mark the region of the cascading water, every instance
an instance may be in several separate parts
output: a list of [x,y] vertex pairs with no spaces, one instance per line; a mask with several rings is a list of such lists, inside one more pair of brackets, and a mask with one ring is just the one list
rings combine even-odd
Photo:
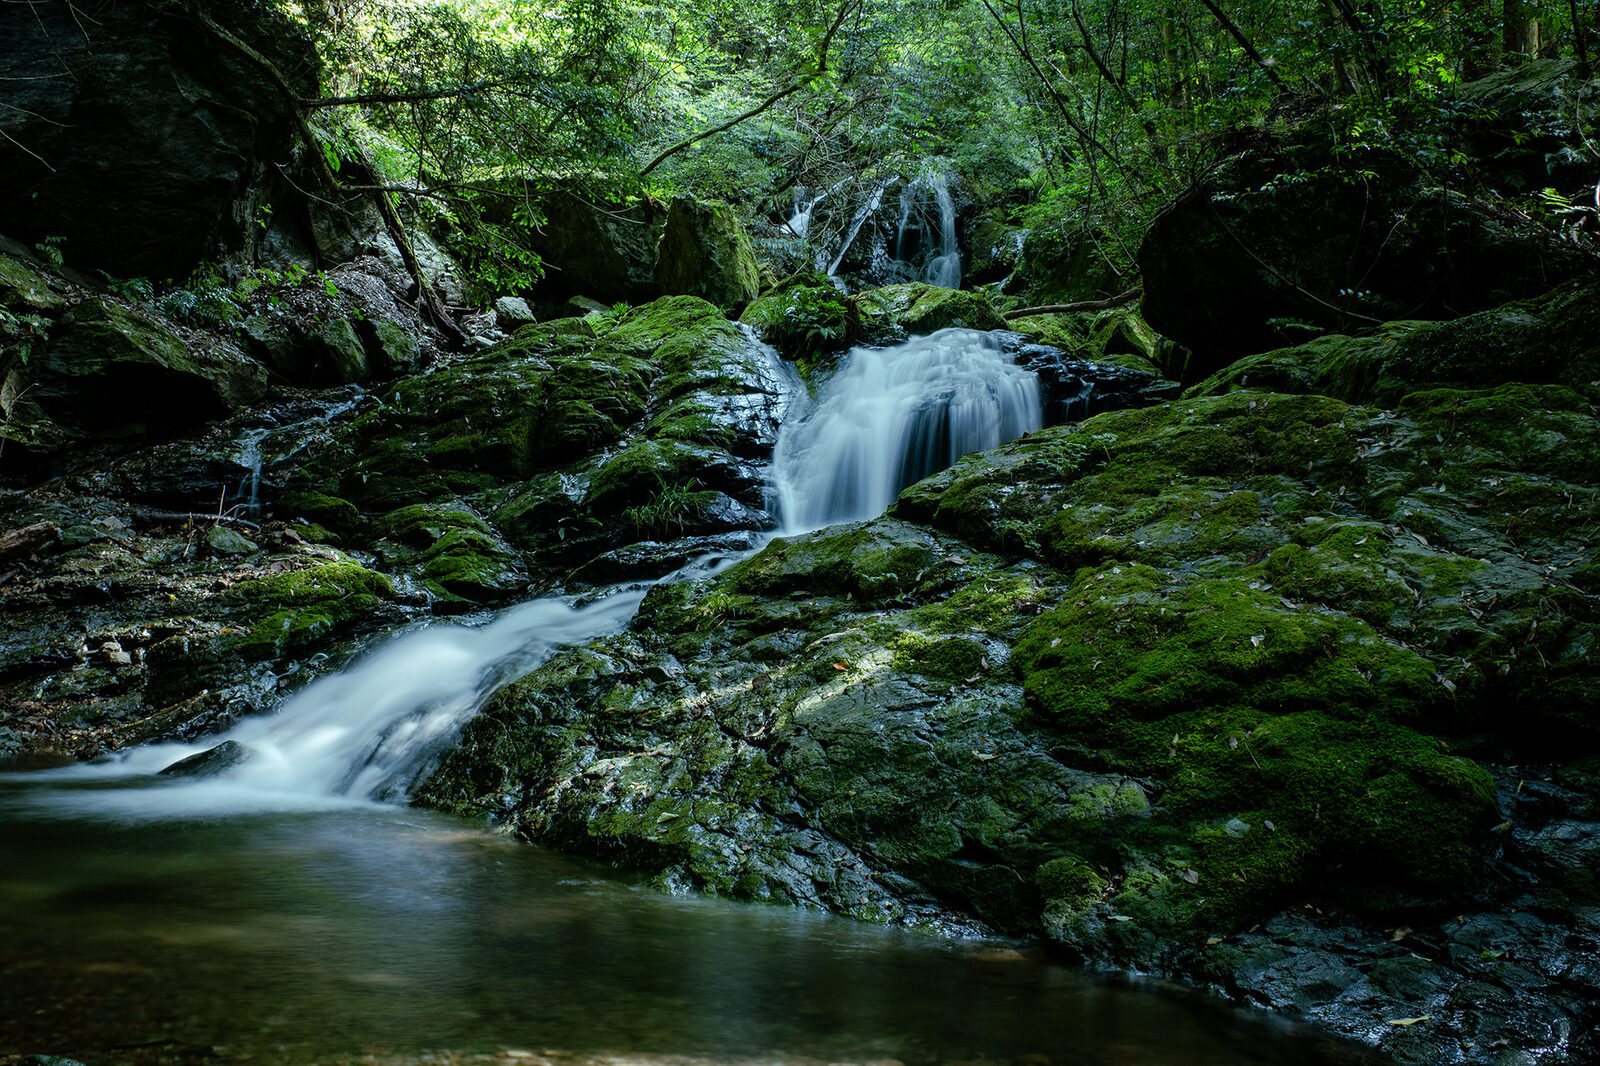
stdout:
[[[272,715],[248,718],[228,732],[199,744],[157,744],[129,750],[100,765],[76,767],[61,773],[106,778],[174,771],[173,788],[137,791],[127,802],[141,813],[189,814],[221,809],[318,805],[334,800],[397,800],[429,772],[439,751],[501,685],[537,667],[561,645],[585,642],[628,625],[647,589],[634,586],[578,606],[563,599],[538,599],[504,612],[482,627],[438,624],[402,634],[340,672],[318,679],[290,698]],[[778,506],[790,532],[874,516],[886,509],[900,489],[944,467],[966,452],[992,447],[1041,426],[1041,403],[1037,376],[1013,364],[996,335],[953,328],[888,349],[853,350],[801,420],[787,419],[773,458]],[[738,557],[698,560],[671,577],[705,575],[736,561]],[[251,437],[244,448],[259,453],[260,437]]]
[[956,233],[956,215],[953,199],[946,182],[942,176],[936,176],[931,183],[939,211],[940,238],[936,255],[929,260],[923,272],[923,280],[941,287],[956,289],[960,288],[962,275],[961,262]]
[[[396,637],[341,672],[318,679],[287,700],[274,715],[246,719],[231,730],[200,745],[158,744],[131,749],[105,764],[71,768],[63,773],[112,776],[193,769],[192,787],[165,791],[166,807],[180,812],[224,806],[284,806],[342,797],[353,800],[399,800],[431,767],[439,750],[500,686],[540,665],[558,646],[585,641],[626,626],[646,592],[643,588],[615,593],[579,607],[553,597],[531,601],[504,612],[486,626],[434,625]],[[147,791],[141,794],[142,807],[160,806]]]
[[784,528],[794,533],[837,522],[871,518],[886,509],[902,489],[947,466],[966,453],[993,447],[1042,426],[1042,405],[1036,375],[1011,363],[998,336],[971,330],[949,329],[887,349],[855,348],[825,384],[810,411],[781,434],[774,461]]

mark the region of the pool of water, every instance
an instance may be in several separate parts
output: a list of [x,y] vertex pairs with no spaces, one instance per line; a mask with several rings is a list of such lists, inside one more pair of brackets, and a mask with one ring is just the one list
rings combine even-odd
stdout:
[[469,823],[407,808],[354,804],[291,811],[165,810],[123,783],[0,777],[0,1064],[37,1052],[71,1056],[91,1065],[160,1063],[408,1064],[424,1062],[950,1064],[1016,1063],[1020,1066],[1218,1066],[1351,1064],[1371,1060],[1316,1034],[1153,984],[1087,976],[1015,943],[878,927],[792,910],[665,896],[600,869],[505,839]]

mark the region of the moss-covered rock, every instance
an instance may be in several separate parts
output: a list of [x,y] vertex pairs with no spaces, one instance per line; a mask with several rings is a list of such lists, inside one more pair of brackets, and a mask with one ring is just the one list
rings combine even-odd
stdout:
[[54,291],[45,277],[24,263],[0,254],[0,308],[15,314],[49,314],[62,310],[66,305],[65,299]]
[[986,297],[978,292],[942,288],[926,283],[914,282],[867,290],[853,298],[863,323],[863,332],[871,339],[882,340],[905,334],[921,335],[947,328],[966,328],[982,330],[1005,329],[1006,323]]
[[125,438],[170,432],[175,428],[228,414],[265,393],[265,369],[236,349],[212,339],[192,343],[156,319],[106,299],[92,298],[75,306],[52,332],[42,355],[21,371],[28,379],[26,404],[73,438]]
[[759,290],[759,273],[750,239],[732,206],[716,202],[700,202],[681,196],[672,202],[658,252],[658,272],[662,293],[696,295],[736,313],[757,297]]
[[859,313],[854,302],[819,275],[797,275],[782,282],[753,302],[744,311],[739,320],[757,329],[764,341],[776,347],[787,359],[812,363],[821,355],[847,349],[860,334]]
[[249,603],[264,614],[240,642],[239,653],[248,658],[275,658],[305,650],[374,611],[382,602],[395,599],[395,590],[387,578],[352,561],[329,561],[254,578],[233,588],[228,595],[235,600]]
[[375,532],[389,540],[379,555],[387,567],[415,573],[423,586],[438,600],[448,603],[498,602],[526,589],[528,578],[519,555],[495,534],[481,516],[459,503],[414,504],[397,510],[374,523]]
[[1591,284],[1574,282],[1542,296],[1441,323],[1392,322],[1362,336],[1329,335],[1310,342],[1241,359],[1190,389],[1190,396],[1213,395],[1244,387],[1286,392],[1316,392],[1350,401],[1392,404],[1406,394],[1430,384],[1470,389],[1488,388],[1512,382],[1569,385],[1593,390],[1600,379],[1600,313],[1595,309]]

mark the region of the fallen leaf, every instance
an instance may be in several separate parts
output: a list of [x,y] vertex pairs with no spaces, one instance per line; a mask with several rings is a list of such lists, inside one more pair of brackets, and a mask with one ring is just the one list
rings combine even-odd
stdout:
[[1206,946],[1214,946],[1224,942],[1224,937],[1211,937],[1206,942]]
[[1200,877],[1199,873],[1195,870],[1191,868],[1185,870],[1182,875],[1182,879],[1186,882],[1192,885],[1198,884]]
[[1407,937],[1414,931],[1411,927],[1406,926],[1402,926],[1395,929],[1392,936],[1390,938],[1390,942],[1398,943]]
[[1387,1024],[1394,1026],[1408,1027],[1431,1019],[1431,1015],[1418,1016],[1420,1017],[1392,1019],[1387,1020]]
[[1131,921],[1134,919],[1130,916],[1122,915],[1109,915],[1107,919],[1111,921],[1124,922]]
[[1264,642],[1264,635],[1252,635],[1250,638],[1252,645],[1258,647]]
[[832,665],[835,670],[840,671],[848,670],[846,664],[842,662],[834,662]]
[[973,752],[974,758],[980,761],[989,761],[994,759],[998,756],[996,753],[982,752]]

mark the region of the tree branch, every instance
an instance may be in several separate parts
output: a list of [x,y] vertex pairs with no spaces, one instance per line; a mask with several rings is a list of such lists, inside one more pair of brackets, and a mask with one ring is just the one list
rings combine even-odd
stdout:
[[665,160],[708,138],[720,133],[764,112],[780,101],[807,87],[826,73],[831,42],[853,7],[858,7],[862,0],[843,0],[837,15],[818,45],[815,69],[784,88],[770,95],[755,106],[725,122],[680,141],[659,153],[640,170],[641,177],[648,174]]
[[1252,43],[1234,21],[1212,0],[1200,0],[1203,6],[1209,11],[1240,46],[1251,60],[1265,73],[1268,78],[1280,91],[1287,92],[1288,87],[1262,55],[1258,52]]
[[1003,316],[1007,321],[1035,315],[1071,313],[1075,312],[1103,310],[1127,305],[1137,299],[1142,293],[1142,286],[1136,286],[1126,291],[1105,299],[1080,301],[1062,304],[1042,305],[1017,309],[1006,312]]

